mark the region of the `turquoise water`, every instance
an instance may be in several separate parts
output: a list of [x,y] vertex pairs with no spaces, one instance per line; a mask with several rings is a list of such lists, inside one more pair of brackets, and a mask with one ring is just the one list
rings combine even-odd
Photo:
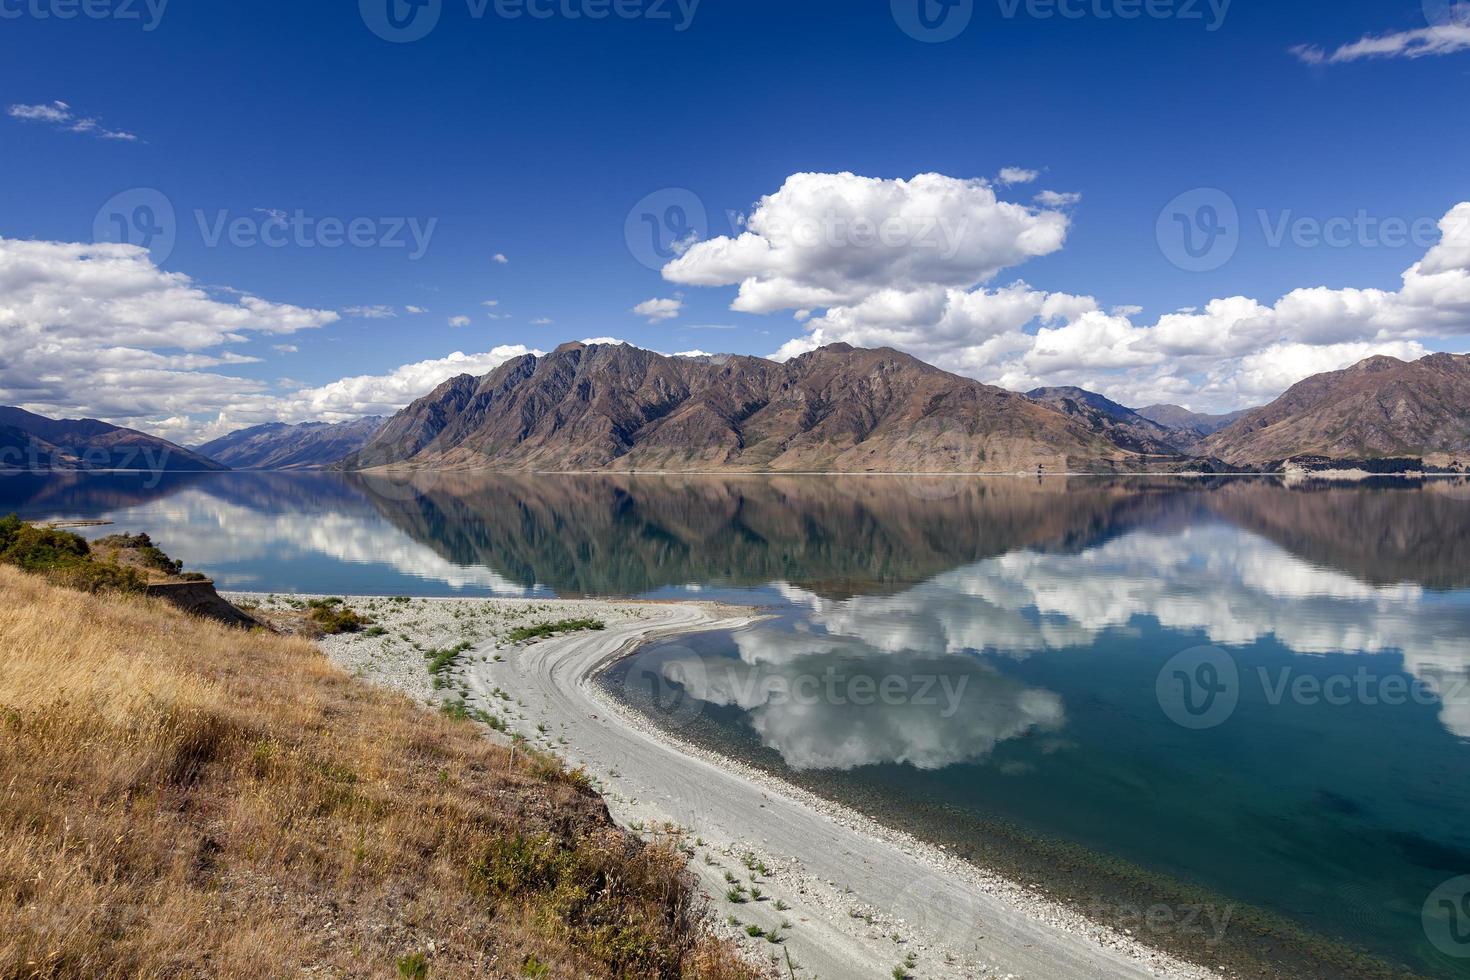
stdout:
[[1265,963],[1283,976],[1470,975],[1470,793],[1470,488],[1463,483],[1285,487],[1273,481],[905,480],[882,478],[421,478],[415,485],[307,474],[180,476],[151,487],[143,477],[0,478],[0,509],[35,518],[111,518],[233,589],[383,594],[710,595],[772,606],[777,618],[750,629],[652,646],[610,673],[609,684],[688,736],[728,750],[1136,928],[1134,932],[1213,963]]

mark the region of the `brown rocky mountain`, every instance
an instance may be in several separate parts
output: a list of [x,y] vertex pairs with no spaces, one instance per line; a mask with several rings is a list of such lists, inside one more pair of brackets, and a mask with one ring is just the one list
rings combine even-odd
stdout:
[[1259,466],[1301,456],[1319,456],[1342,460],[1362,460],[1387,457],[1429,458],[1442,463],[1470,461],[1470,355],[1439,353],[1409,363],[1387,356],[1372,357],[1344,370],[1313,376],[1295,385],[1273,403],[1252,412],[1201,442],[1201,450],[1233,464]]
[[1039,388],[1028,392],[1027,397],[1082,422],[1095,432],[1102,434],[1117,444],[1141,453],[1161,455],[1179,454],[1181,450],[1169,429],[1102,395],[1079,387],[1067,386]]
[[1182,457],[1150,458],[1077,421],[1017,394],[944,372],[900,352],[830,345],[784,363],[743,356],[704,358],[669,357],[625,345],[572,344],[543,357],[528,355],[509,361],[484,378],[457,376],[392,418],[361,451],[342,463],[347,470],[385,467],[526,470],[682,470],[892,472],[1124,471],[1186,463]]

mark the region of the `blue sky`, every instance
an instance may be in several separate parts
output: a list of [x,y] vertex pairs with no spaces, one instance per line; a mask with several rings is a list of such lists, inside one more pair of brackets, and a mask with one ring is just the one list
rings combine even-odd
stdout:
[[[858,327],[817,307],[803,323],[789,306],[761,314],[731,310],[738,293],[729,268],[701,267],[670,283],[625,229],[644,227],[634,205],[662,219],[669,202],[697,200],[710,217],[699,239],[739,236],[726,215],[747,213],[796,174],[844,174],[889,181],[929,173],[986,184],[992,197],[1063,216],[1064,240],[960,286],[996,290],[1022,279],[1033,293],[1085,297],[1143,329],[1173,311],[1239,295],[1268,306],[1300,287],[1400,290],[1402,274],[1435,244],[1440,219],[1469,197],[1470,9],[1437,0],[1389,2],[1151,0],[1160,16],[1122,17],[1144,0],[1062,0],[980,0],[956,38],[925,44],[902,29],[918,0],[772,3],[744,0],[621,0],[637,17],[589,18],[599,0],[537,0],[552,17],[473,15],[478,0],[441,0],[438,23],[422,40],[392,44],[369,29],[391,0],[236,4],[91,0],[94,16],[58,17],[79,0],[0,0],[0,236],[13,242],[91,243],[112,211],[159,231],[158,195],[173,209],[172,246],[157,264],[227,305],[244,293],[276,305],[265,325],[209,309],[167,313],[159,330],[107,332],[117,310],[77,325],[52,297],[30,297],[11,318],[12,338],[28,338],[0,379],[0,398],[57,414],[96,414],[184,437],[273,416],[346,415],[422,393],[423,372],[381,391],[364,381],[354,399],[290,398],[348,376],[388,377],[399,366],[513,345],[546,350],[567,339],[608,336],[669,352],[697,349],[766,355],[821,340],[886,337],[941,365],[1002,384],[1085,381],[1137,402],[1154,394],[1216,408],[1268,397],[1289,378],[1213,367],[1209,348],[1168,345],[1110,365],[1019,359],[1015,340],[911,319]],[[1215,188],[1238,210],[1238,247],[1204,272],[1179,267],[1177,243],[1161,242],[1159,215],[1179,194]],[[1277,358],[1299,374],[1375,345],[1464,350],[1458,295],[1433,330],[1306,331],[1306,341],[1335,353]],[[248,233],[283,231],[270,213],[360,222],[364,246],[327,247],[312,233],[280,249],[255,243]],[[71,380],[91,343],[119,358],[109,395]],[[1358,219],[1339,247],[1318,243],[1298,220]],[[1141,334],[1098,321],[1088,344],[1139,347]],[[127,384],[126,366],[165,373],[169,397]],[[677,315],[654,321],[630,311],[648,299],[676,300]],[[1382,242],[1381,220],[1400,219],[1418,240]],[[1258,337],[1261,347],[1303,340],[1279,322]],[[939,286],[878,277],[870,290]],[[54,365],[36,351],[47,337],[63,338]],[[1036,174],[1009,186],[995,179],[1008,166]],[[1040,191],[1081,196],[1073,203],[1040,205]],[[1188,223],[1203,221],[1198,194],[1182,205]],[[68,290],[82,257],[49,255],[26,262],[72,262]],[[245,231],[212,239],[222,215]],[[169,338],[203,316],[194,341]],[[1037,319],[1010,331],[1031,337],[1047,324]],[[1221,364],[1244,356],[1238,344],[1217,352]]]

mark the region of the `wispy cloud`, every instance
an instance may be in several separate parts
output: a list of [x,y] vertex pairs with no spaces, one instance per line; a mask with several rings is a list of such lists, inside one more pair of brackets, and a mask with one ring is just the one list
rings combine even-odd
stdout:
[[1429,27],[1379,35],[1367,35],[1358,40],[1329,51],[1317,45],[1301,44],[1290,49],[1291,53],[1308,65],[1339,64],[1377,58],[1418,58],[1449,55],[1470,49],[1470,2],[1456,4],[1446,22]]
[[68,103],[60,101],[54,101],[50,103],[32,105],[16,104],[10,105],[6,113],[12,118],[26,122],[37,122],[50,125],[60,130],[92,136],[99,139],[128,142],[136,142],[140,139],[133,133],[105,128],[96,117],[79,116]]
[[509,260],[505,254],[501,253],[496,253],[491,260],[497,264],[508,264]]
[[1006,185],[1011,185],[1031,183],[1039,178],[1040,172],[1036,170],[1014,167],[1004,167],[997,176],[997,182]]
[[461,328],[470,326],[472,321],[470,317],[461,315],[449,318],[448,325],[453,328]]
[[398,315],[394,308],[384,305],[373,305],[371,306],[356,306],[343,309],[342,313],[346,316],[367,319],[384,319],[393,318]]
[[1072,206],[1080,202],[1083,194],[1075,192],[1058,192],[1050,190],[1043,190],[1035,196],[1035,201],[1042,206],[1051,208]]

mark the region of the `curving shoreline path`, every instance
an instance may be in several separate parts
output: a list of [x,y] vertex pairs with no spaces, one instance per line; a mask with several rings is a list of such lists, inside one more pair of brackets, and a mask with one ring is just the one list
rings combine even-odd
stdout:
[[[1019,905],[1014,894],[979,889],[976,883],[917,855],[913,846],[873,835],[863,819],[845,823],[811,806],[809,794],[783,786],[679,745],[610,699],[595,681],[602,669],[652,640],[695,631],[738,628],[756,619],[750,612],[690,603],[669,603],[647,620],[535,644],[511,662],[474,666],[467,676],[472,689],[487,695],[496,685],[541,706],[548,726],[570,742],[564,753],[597,774],[620,773],[611,784],[646,824],[673,820],[720,851],[755,852],[772,870],[765,892],[793,906],[784,916],[762,902],[732,906],[725,901],[725,870],[747,871],[737,860],[719,869],[696,858],[691,864],[718,909],[768,929],[806,914],[810,920],[791,930],[785,944],[806,974],[825,977],[886,976],[917,946],[918,975],[1005,975],[1040,978],[1134,978],[1209,974],[1127,944],[1107,946],[1079,921],[1066,928],[1066,913],[1035,897]],[[871,940],[872,927],[849,912],[859,906],[880,907],[895,923]],[[780,887],[786,876],[806,894]],[[892,930],[911,934],[895,944]],[[954,962],[943,963],[946,948]]]
[[[468,703],[506,718],[508,730],[554,751],[595,778],[616,820],[650,837],[669,823],[682,828],[700,890],[708,896],[719,930],[737,937],[752,955],[770,959],[781,974],[807,978],[887,977],[906,962],[913,977],[1009,977],[1051,980],[1159,977],[1206,980],[1220,975],[1158,951],[940,850],[737,762],[680,743],[610,697],[597,683],[597,674],[650,641],[695,632],[738,628],[762,618],[758,611],[704,602],[629,602],[586,600],[419,600],[400,604],[360,597],[347,600],[387,628],[387,640],[329,636],[321,644],[332,659],[365,679],[398,687],[427,701],[442,699],[425,680],[422,652],[395,647],[392,637],[465,636],[471,608],[494,620],[454,669],[452,684]],[[568,634],[518,646],[503,639],[505,627],[584,615],[604,620],[604,631]],[[780,933],[780,944],[747,936],[746,926]],[[728,900],[729,874],[746,890],[739,903]]]

